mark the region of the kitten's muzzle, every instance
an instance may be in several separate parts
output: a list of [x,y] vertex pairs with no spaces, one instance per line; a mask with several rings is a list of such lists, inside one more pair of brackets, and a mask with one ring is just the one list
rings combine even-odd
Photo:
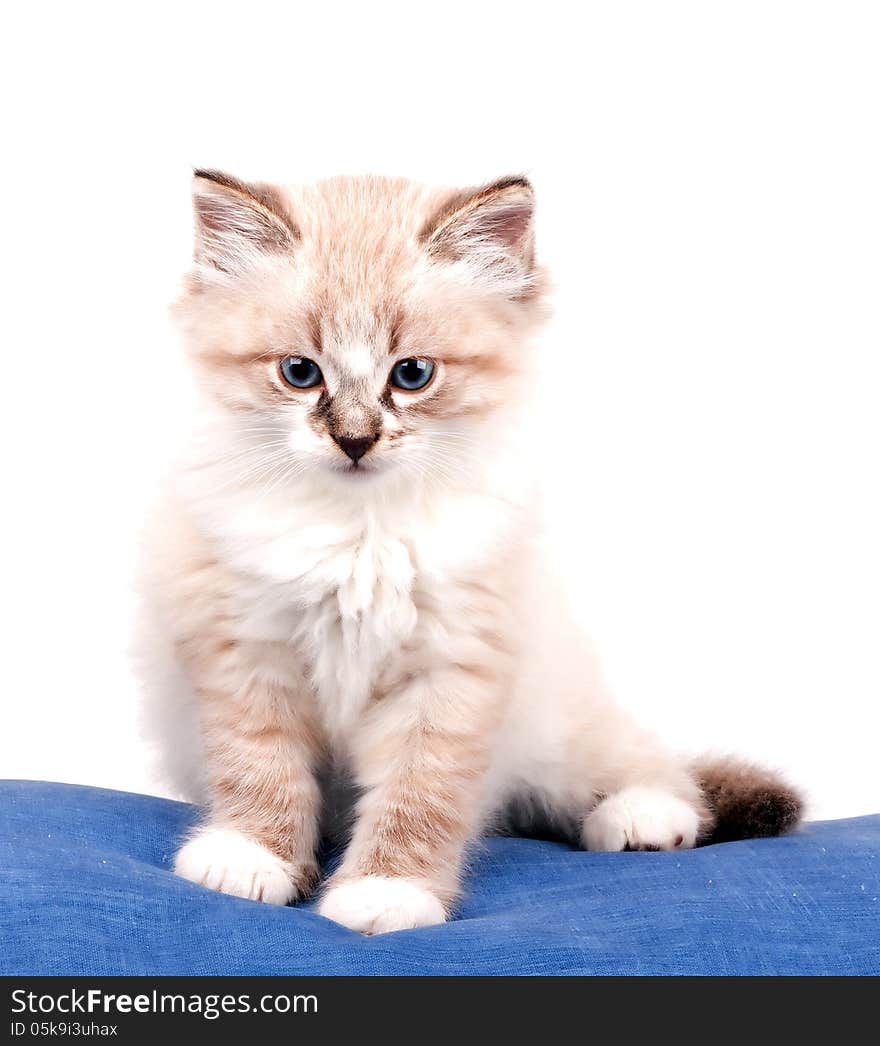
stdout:
[[332,437],[340,448],[352,461],[356,465],[359,461],[379,439],[379,434],[360,436],[342,436],[333,434]]

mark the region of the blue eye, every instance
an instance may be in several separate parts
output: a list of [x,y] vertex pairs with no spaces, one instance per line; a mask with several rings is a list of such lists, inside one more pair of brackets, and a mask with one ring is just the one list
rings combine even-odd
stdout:
[[323,377],[321,370],[315,362],[310,359],[292,356],[282,358],[280,365],[280,369],[283,379],[294,388],[303,389],[313,388],[322,383]]
[[431,380],[435,369],[434,363],[427,359],[413,358],[408,358],[398,362],[392,369],[390,377],[391,384],[398,388],[408,391],[415,391],[426,387]]

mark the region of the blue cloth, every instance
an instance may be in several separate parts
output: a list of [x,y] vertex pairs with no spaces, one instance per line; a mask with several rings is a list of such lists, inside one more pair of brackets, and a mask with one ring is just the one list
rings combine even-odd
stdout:
[[504,837],[481,841],[471,856],[464,897],[453,921],[445,925],[366,938],[315,915],[312,904],[280,908],[220,895],[174,877],[170,869],[176,846],[198,816],[191,806],[162,799],[85,787],[29,782],[0,782],[0,974],[240,974],[880,974],[880,815],[811,824],[790,837],[723,844],[686,852],[587,854],[558,843]]

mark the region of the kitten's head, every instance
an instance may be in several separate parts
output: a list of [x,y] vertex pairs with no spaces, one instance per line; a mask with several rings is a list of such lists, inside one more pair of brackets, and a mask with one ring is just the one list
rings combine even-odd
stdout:
[[439,192],[397,179],[343,178],[295,189],[245,183],[213,171],[197,171],[194,182],[196,229],[195,263],[177,310],[200,383],[219,407],[244,451],[263,457],[266,471],[280,481],[306,471],[355,487],[383,479],[453,481],[473,468],[485,437],[531,377],[525,339],[542,316],[543,278],[533,259],[533,189],[523,177],[506,178],[478,189]]

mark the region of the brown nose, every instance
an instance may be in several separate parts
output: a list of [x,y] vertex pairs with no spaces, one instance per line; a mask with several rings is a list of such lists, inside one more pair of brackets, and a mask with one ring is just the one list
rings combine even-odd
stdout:
[[379,434],[366,436],[354,437],[333,435],[333,438],[344,453],[356,464],[379,439]]

